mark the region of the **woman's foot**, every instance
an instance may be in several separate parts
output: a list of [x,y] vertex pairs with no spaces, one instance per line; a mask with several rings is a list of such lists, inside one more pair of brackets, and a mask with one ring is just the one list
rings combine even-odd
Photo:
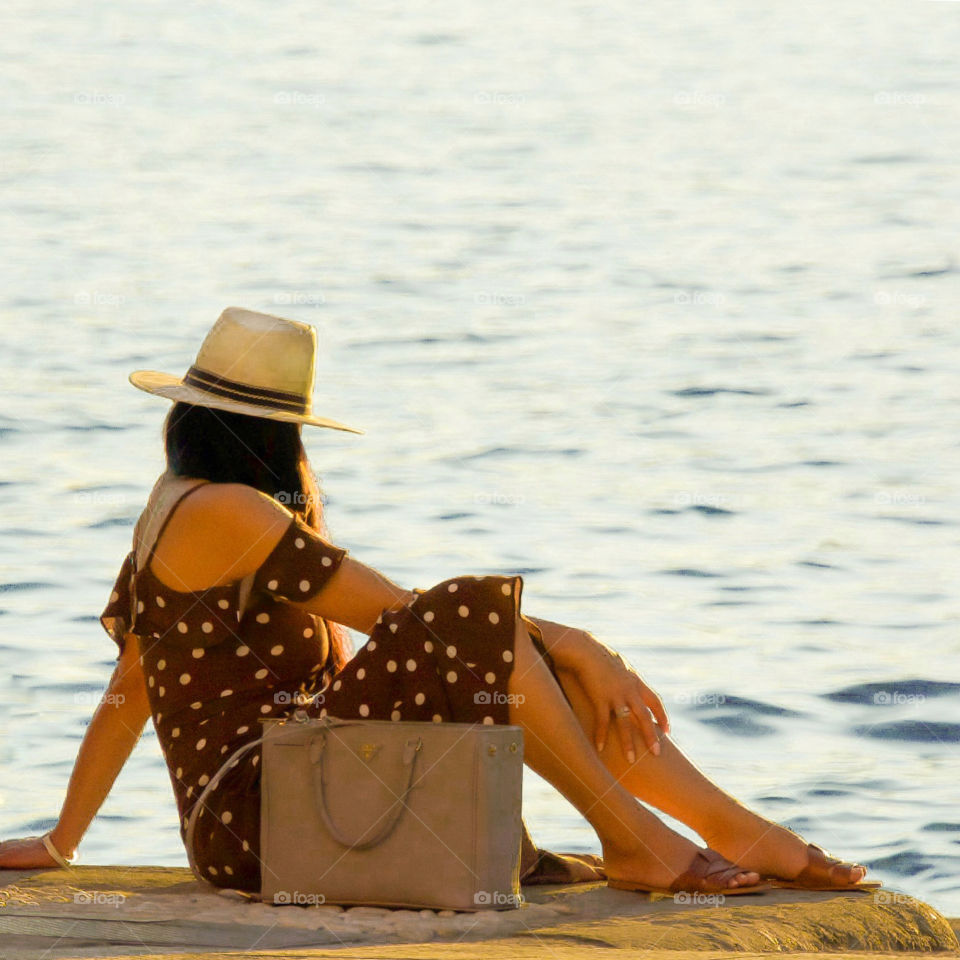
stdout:
[[[657,821],[660,830],[644,831],[650,835],[643,842],[602,842],[604,869],[609,878],[621,881],[632,881],[642,886],[668,890],[677,879],[693,868],[700,852],[712,858],[714,856]],[[701,892],[719,892],[745,886],[753,886],[761,881],[757,872],[744,869],[717,871],[718,864],[714,863],[709,867],[709,874],[695,888]],[[705,865],[699,864],[705,872]]]
[[[809,843],[794,832],[743,807],[739,808],[720,828],[703,837],[709,846],[744,867],[758,872],[760,876],[793,881],[810,863]],[[842,869],[833,869],[832,876],[837,885],[855,884],[864,879],[866,868],[859,864],[838,861]]]

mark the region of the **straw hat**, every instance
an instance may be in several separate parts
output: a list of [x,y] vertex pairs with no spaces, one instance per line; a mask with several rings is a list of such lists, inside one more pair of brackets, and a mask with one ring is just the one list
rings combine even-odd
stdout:
[[141,390],[173,400],[269,419],[302,423],[361,434],[365,431],[312,414],[312,395],[315,371],[316,339],[314,328],[307,324],[235,307],[228,307],[222,313],[203,341],[194,363],[183,377],[156,371],[138,370],[129,375],[130,382]]

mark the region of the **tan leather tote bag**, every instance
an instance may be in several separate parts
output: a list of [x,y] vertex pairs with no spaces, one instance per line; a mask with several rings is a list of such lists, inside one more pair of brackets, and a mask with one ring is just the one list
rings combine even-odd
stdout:
[[[222,765],[221,772],[240,754],[262,741],[260,857],[262,881],[261,900],[271,903],[324,903],[463,910],[511,909],[521,906],[519,876],[522,821],[523,730],[520,726],[312,718],[297,710],[288,719],[263,718],[264,736],[242,747]],[[194,821],[218,772],[195,804],[188,824],[187,847],[194,874],[206,880],[194,867],[192,847]]]

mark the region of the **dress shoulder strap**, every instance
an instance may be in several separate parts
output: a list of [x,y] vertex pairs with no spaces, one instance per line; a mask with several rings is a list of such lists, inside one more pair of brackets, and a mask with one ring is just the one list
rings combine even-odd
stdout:
[[143,565],[145,569],[150,567],[158,542],[166,529],[173,515],[177,508],[184,499],[199,488],[207,485],[210,481],[203,480],[190,487],[181,494],[176,499],[169,507],[159,529],[153,539],[147,556]]

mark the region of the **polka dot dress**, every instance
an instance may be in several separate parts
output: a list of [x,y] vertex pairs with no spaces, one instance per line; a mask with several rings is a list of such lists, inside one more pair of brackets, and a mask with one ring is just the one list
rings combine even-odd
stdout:
[[[312,716],[488,724],[509,723],[507,684],[514,660],[513,643],[523,584],[521,576],[463,576],[450,578],[424,590],[402,608],[382,611],[366,643],[335,676],[325,670],[330,649],[322,621],[289,602],[310,599],[322,589],[349,552],[329,543],[296,516],[256,574],[243,611],[239,610],[241,581],[196,592],[174,591],[155,578],[148,561],[137,571],[133,551],[126,557],[100,622],[122,651],[126,632],[138,635],[154,725],[167,763],[179,813],[181,838],[185,841],[187,818],[199,794],[230,754],[262,733],[260,718],[285,716],[298,706]],[[231,766],[199,812],[195,834],[195,862],[214,885],[259,892],[260,754],[259,746]],[[522,870],[533,883],[543,854],[525,834]],[[552,668],[537,626],[524,617],[529,634]]]

